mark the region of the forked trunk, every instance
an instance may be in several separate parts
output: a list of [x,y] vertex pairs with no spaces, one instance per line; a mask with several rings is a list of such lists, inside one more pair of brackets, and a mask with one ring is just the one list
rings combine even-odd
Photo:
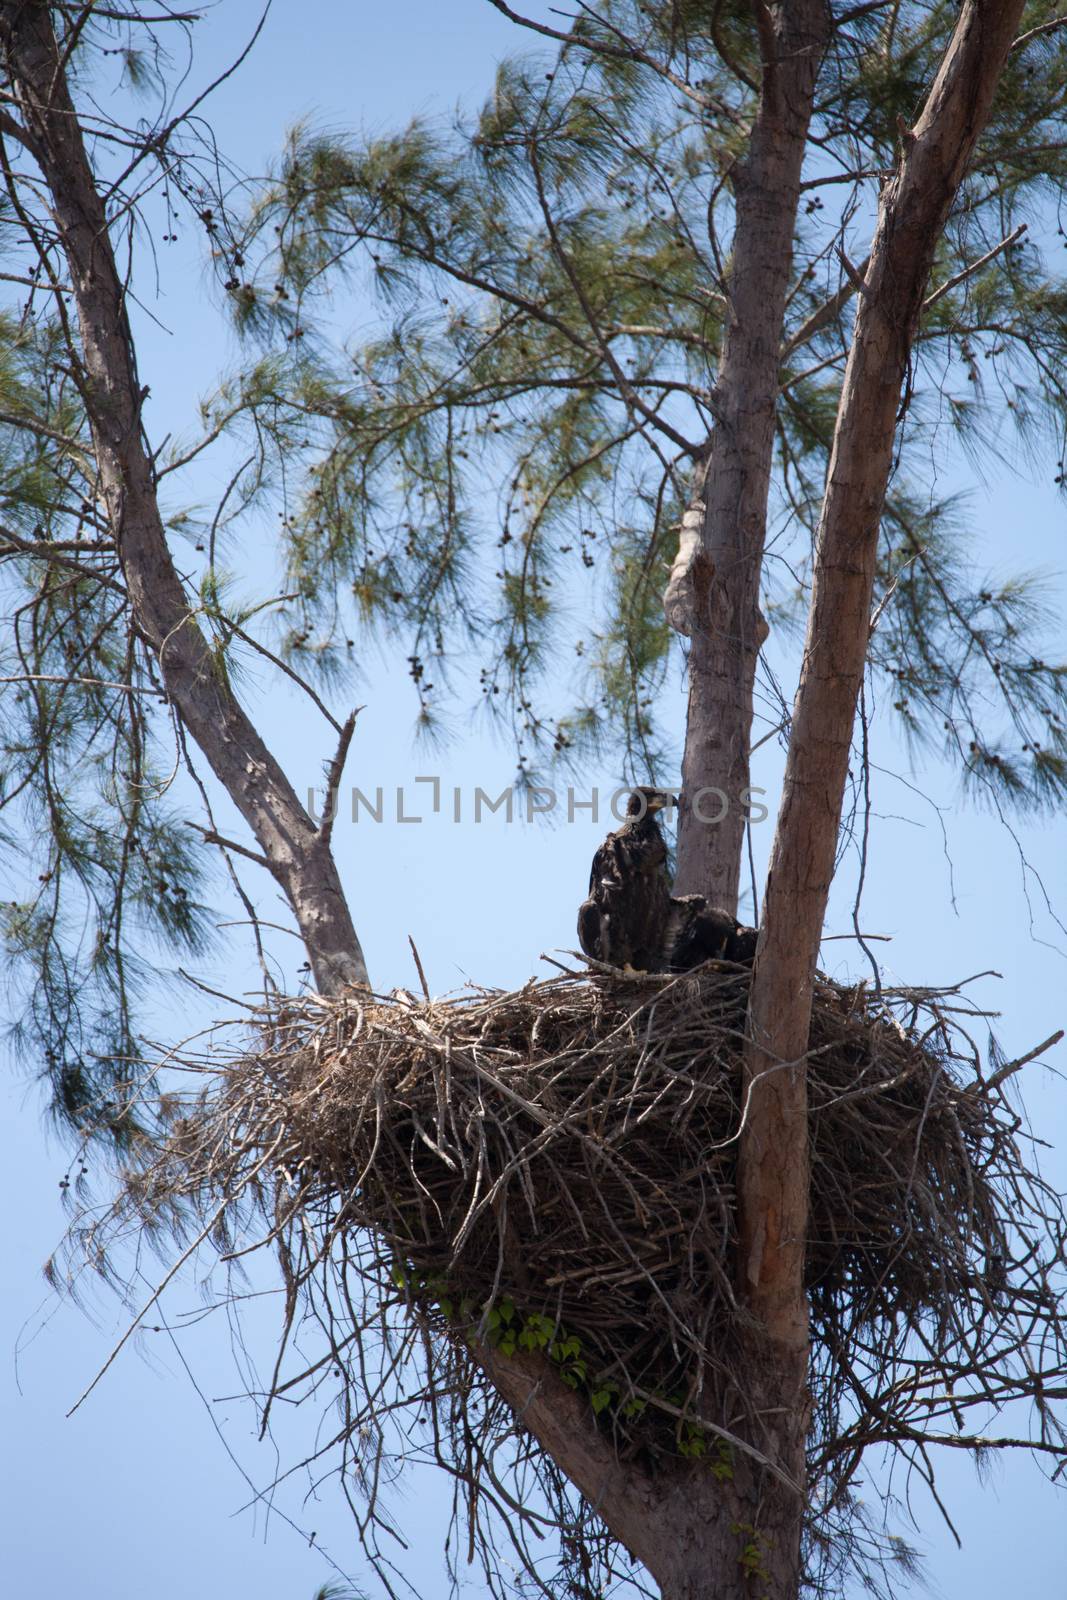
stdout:
[[[749,1451],[739,1433],[722,1453],[711,1438],[707,1459],[660,1464],[653,1475],[631,1461],[619,1462],[612,1441],[596,1428],[587,1401],[563,1385],[551,1364],[538,1354],[504,1357],[481,1347],[478,1356],[487,1374],[513,1408],[517,1419],[557,1462],[616,1537],[643,1564],[660,1589],[662,1600],[752,1600],[761,1595],[786,1600],[796,1594],[800,1574],[797,1554],[804,1503],[798,1487],[767,1467],[755,1440]],[[801,1405],[793,1419],[801,1451],[807,1426],[807,1412]],[[753,1383],[758,1385],[763,1364],[757,1343],[753,1345]],[[756,1394],[745,1395],[745,1411]]]

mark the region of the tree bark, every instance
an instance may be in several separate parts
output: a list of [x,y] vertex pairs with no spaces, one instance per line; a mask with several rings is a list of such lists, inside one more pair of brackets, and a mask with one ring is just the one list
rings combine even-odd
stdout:
[[487,1375],[515,1412],[516,1419],[554,1459],[620,1542],[642,1563],[660,1588],[662,1600],[753,1600],[760,1579],[770,1595],[785,1597],[792,1590],[771,1582],[773,1555],[769,1542],[761,1540],[751,1520],[759,1480],[767,1493],[766,1475],[741,1452],[734,1452],[731,1478],[716,1477],[704,1463],[679,1461],[653,1476],[633,1462],[620,1462],[610,1439],[597,1428],[589,1403],[564,1385],[543,1355],[519,1354],[506,1358],[482,1346],[478,1357]]
[[280,766],[233,694],[224,668],[199,627],[171,559],[158,506],[154,470],[140,430],[142,397],[123,291],[109,234],[107,216],[86,151],[47,6],[38,0],[6,0],[0,6],[0,47],[24,124],[23,142],[38,164],[50,193],[59,242],[68,262],[82,343],[81,390],[93,433],[101,487],[138,631],[158,659],[164,684],[184,724],[257,839],[267,866],[285,893],[305,943],[317,987],[323,994],[368,981],[366,966],[329,846],[328,833],[311,820]]
[[[982,129],[1022,11],[1023,0],[967,0],[916,128],[905,132],[897,172],[883,190],[867,275],[859,303],[842,391],[817,540],[813,594],[751,991],[745,1069],[747,1112],[739,1147],[739,1219],[743,1297],[763,1327],[764,1347],[757,1392],[768,1422],[762,1446],[793,1478],[803,1474],[808,1324],[804,1269],[809,1180],[806,1067],[814,975],[837,844],[857,700],[865,666],[880,521],[890,471],[901,386],[936,245]],[[799,1511],[790,1536],[799,1541]]]
[[[729,275],[727,320],[714,398],[715,425],[705,462],[698,468],[679,553],[665,599],[669,623],[691,638],[687,727],[682,770],[683,791],[691,803],[703,789],[712,791],[701,807],[682,806],[679,823],[676,893],[700,893],[730,912],[736,912],[746,821],[742,800],[750,780],[750,745],[756,665],[766,631],[759,600],[779,382],[780,353],[802,170],[820,62],[830,33],[830,12],[825,0],[795,0],[760,9],[767,22],[761,29],[764,57],[758,108],[747,153],[734,172],[735,222]],[[718,824],[701,819],[715,815],[728,806]]]

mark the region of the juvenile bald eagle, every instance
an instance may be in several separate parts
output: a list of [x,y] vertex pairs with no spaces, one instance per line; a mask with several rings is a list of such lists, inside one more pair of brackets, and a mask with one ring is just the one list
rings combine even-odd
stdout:
[[666,932],[671,900],[667,868],[667,849],[656,818],[671,798],[657,788],[635,788],[628,801],[626,821],[597,849],[592,862],[588,897],[578,911],[578,939],[584,953],[592,958],[618,968],[645,971],[663,970]]
[[754,959],[758,930],[742,926],[734,916],[709,904],[701,894],[672,897],[667,869],[667,850],[658,823],[658,814],[672,798],[656,788],[642,787],[632,792],[623,826],[607,838],[594,855],[587,898],[578,911],[578,936],[584,954],[622,970],[686,972],[711,959],[748,965]]

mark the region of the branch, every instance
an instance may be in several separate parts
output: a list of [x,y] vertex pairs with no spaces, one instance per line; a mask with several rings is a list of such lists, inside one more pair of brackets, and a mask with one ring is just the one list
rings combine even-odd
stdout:
[[834,27],[841,27],[866,15],[885,8],[889,4],[894,3],[894,0],[862,0],[864,2],[853,6],[834,19]]
[[27,131],[13,118],[6,112],[0,110],[0,134],[9,137],[19,144],[37,160],[38,154],[37,147]]
[[753,93],[759,93],[759,85],[733,59],[723,39],[719,23],[723,0],[715,0],[709,24],[710,35],[715,48],[723,62],[731,73]]
[[867,293],[866,272],[871,259],[868,255],[863,268],[857,268],[850,260],[843,247],[838,244],[836,252],[854,291],[862,295]]
[[781,385],[781,391],[782,395],[788,395],[789,391],[827,369],[838,365],[847,358],[847,352],[842,350],[832,354],[800,372],[790,375]]
[[1035,38],[1053,31],[1067,25],[1067,16],[1061,16],[1037,25],[1013,41],[1011,48],[1012,53],[1022,49]]
[[0,559],[6,554],[21,554],[73,572],[85,579],[90,579],[113,590],[124,598],[128,598],[125,589],[116,580],[67,554],[60,553],[84,549],[86,555],[99,554],[101,548],[86,544],[83,548],[75,541],[65,541],[59,545],[48,541],[27,539],[0,525]]
[[231,619],[224,616],[219,619],[221,626],[263,657],[287,676],[310,698],[324,718],[335,732],[341,733],[341,726],[311,685],[286,662],[253,636],[249,634]]
[[858,268],[854,268],[833,296],[808,317],[797,332],[786,341],[780,352],[780,360],[783,364],[799,347],[806,343],[826,326],[833,322],[861,285],[869,268],[870,260],[869,255]]
[[763,67],[763,79],[762,94],[769,110],[776,112],[775,98],[777,94],[778,66],[778,43],[772,18],[765,0],[750,0],[754,11]]
[[238,854],[271,872],[271,865],[266,857],[198,822],[189,819],[185,825],[200,832],[204,843],[216,845],[226,850]]
[[33,417],[0,410],[0,424],[7,424],[30,432],[40,437],[62,445],[67,449],[78,454],[84,459],[86,451],[84,442],[51,428],[46,424]]
[[1038,1058],[1064,1038],[1064,1029],[1059,1029],[1041,1043],[1023,1056],[1001,1066],[988,1078],[979,1083],[968,1085],[965,1093],[979,1092],[984,1093],[999,1086],[1023,1067]]
[[329,845],[337,808],[336,798],[359,712],[364,708],[360,706],[352,710],[339,732],[339,740],[336,752],[327,771],[326,803],[319,829],[319,835],[324,847]]
[[156,15],[145,15],[134,11],[89,4],[86,9],[91,11],[93,16],[115,21],[145,25],[158,25],[172,23],[191,25],[203,20],[203,12],[185,12],[169,11]]
[[603,359],[611,371],[625,403],[649,424],[665,434],[675,446],[694,460],[698,454],[698,447],[679,432],[641,399],[628,380],[601,329],[582,282],[562,244],[544,189],[535,144],[531,141],[529,151],[540,207],[554,252],[577,298],[588,326]]
[[923,302],[922,311],[928,310],[949,292],[1018,241],[1027,230],[1028,224],[1023,223],[985,254],[964,268],[931,293]]
[[136,685],[119,681],[103,680],[94,678],[53,674],[26,673],[24,674],[0,676],[0,683],[10,684],[33,683],[52,683],[72,687],[89,687],[113,690],[132,695],[142,694],[163,699],[167,698],[166,691],[149,686]]
[[141,416],[142,394],[127,312],[127,297],[111,244],[107,214],[93,174],[47,6],[37,0],[0,0],[0,53],[48,190],[60,248],[66,257],[80,328],[85,382],[80,386],[93,436],[102,495],[138,631],[158,659],[164,685],[184,727],[202,749],[215,774],[252,831],[298,922],[320,993],[368,982],[365,962],[333,859],[279,764],[238,701],[214,651],[198,625],[169,552],[157,498],[154,468],[144,442]]
[[[565,32],[525,16],[514,10],[502,0],[488,0],[492,7],[516,24],[540,35],[561,42],[564,46],[626,62],[637,62],[648,67],[702,109],[714,110],[733,121],[737,120],[735,113],[718,100],[701,94],[664,64],[658,62],[636,43],[623,34],[626,43],[615,46],[588,36],[576,37],[573,31]],[[592,18],[607,28],[612,25],[602,16],[591,13]]]

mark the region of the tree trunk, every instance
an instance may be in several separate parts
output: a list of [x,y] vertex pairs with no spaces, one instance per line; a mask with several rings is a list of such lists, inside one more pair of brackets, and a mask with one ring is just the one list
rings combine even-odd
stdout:
[[[766,1341],[758,1393],[768,1424],[762,1447],[793,1477],[802,1477],[808,1326],[804,1268],[809,1181],[806,1075],[803,1060],[808,1044],[814,974],[837,843],[857,699],[865,667],[880,521],[890,471],[901,385],[937,243],[985,121],[1022,9],[1022,0],[967,0],[919,122],[905,135],[897,172],[884,190],[842,391],[817,542],[812,600],[750,1000],[744,1083],[749,1102],[739,1148],[739,1218],[744,1299],[764,1328]],[[788,1535],[799,1540],[799,1516]]]
[[781,1600],[795,1592],[797,1566],[784,1566],[778,1542],[761,1530],[777,1526],[783,1501],[793,1515],[799,1496],[735,1447],[730,1476],[715,1476],[704,1462],[666,1464],[653,1476],[632,1462],[619,1462],[611,1439],[598,1429],[587,1401],[563,1384],[549,1362],[539,1354],[517,1354],[509,1359],[481,1346],[477,1354],[485,1372],[513,1409],[517,1420],[559,1464],[615,1536],[645,1567],[659,1587],[662,1600],[748,1600],[765,1593]]
[[38,164],[51,195],[58,240],[69,266],[82,343],[83,370],[77,376],[94,438],[101,487],[138,631],[158,659],[163,681],[184,724],[257,839],[265,864],[285,892],[305,943],[317,988],[327,995],[348,984],[367,984],[366,966],[329,846],[329,831],[313,824],[279,765],[233,694],[225,671],[196,622],[169,553],[158,506],[154,470],[140,430],[142,397],[125,303],[103,206],[69,92],[48,6],[36,0],[6,0],[0,6],[0,46],[25,127],[17,135]]
[[[764,57],[759,103],[748,150],[734,173],[735,224],[729,272],[727,321],[714,397],[715,424],[705,463],[698,470],[680,549],[666,597],[667,619],[676,630],[690,636],[688,717],[682,772],[687,804],[680,812],[676,893],[699,893],[731,912],[736,912],[746,819],[741,800],[750,780],[750,745],[755,672],[766,629],[759,602],[779,381],[780,356],[801,174],[819,67],[830,31],[830,12],[824,0],[796,0],[761,9],[768,22],[761,29]],[[704,789],[712,791],[695,809],[693,803]]]

